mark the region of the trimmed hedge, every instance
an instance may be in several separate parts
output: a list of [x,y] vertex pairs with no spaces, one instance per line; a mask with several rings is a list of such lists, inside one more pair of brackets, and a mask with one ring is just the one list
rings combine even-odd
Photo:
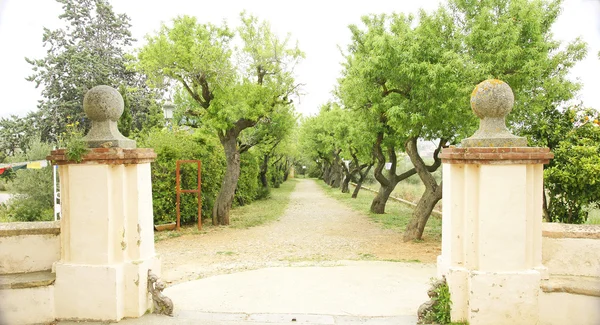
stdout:
[[[154,130],[138,142],[138,147],[153,148],[157,154],[157,159],[152,165],[152,184],[154,216],[155,224],[174,222],[176,218],[176,160],[202,160],[201,174],[202,189],[202,218],[206,219],[211,217],[214,201],[218,193],[225,168],[225,156],[221,145],[214,135],[197,131],[193,134],[186,130]],[[191,224],[197,221],[197,201],[195,193],[181,193],[181,224]],[[182,189],[195,189],[197,185],[195,164],[183,164],[181,171]]]

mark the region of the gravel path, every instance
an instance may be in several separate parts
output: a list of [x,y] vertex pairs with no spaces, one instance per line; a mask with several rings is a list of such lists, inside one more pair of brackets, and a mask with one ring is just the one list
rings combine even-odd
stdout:
[[265,225],[246,229],[237,229],[225,227],[212,227],[202,234],[191,234],[156,242],[156,249],[162,260],[162,277],[169,283],[177,283],[215,275],[276,266],[329,266],[343,264],[343,260],[376,260],[409,261],[417,260],[431,264],[440,253],[440,246],[439,242],[403,243],[401,239],[402,235],[399,230],[383,229],[364,215],[350,209],[326,195],[315,181],[306,179],[298,179],[288,207],[280,219]]

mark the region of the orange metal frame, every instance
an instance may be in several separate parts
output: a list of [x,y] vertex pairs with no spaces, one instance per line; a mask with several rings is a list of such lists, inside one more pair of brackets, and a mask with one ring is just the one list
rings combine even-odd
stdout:
[[[176,163],[176,211],[177,215],[176,224],[176,228],[179,232],[180,228],[180,199],[181,193],[197,193],[198,203],[198,225],[197,223],[198,230],[202,230],[201,210],[202,206],[201,191],[201,160],[177,160]],[[180,164],[185,163],[196,163],[198,168],[197,173],[197,188],[189,190],[182,190],[181,187]]]

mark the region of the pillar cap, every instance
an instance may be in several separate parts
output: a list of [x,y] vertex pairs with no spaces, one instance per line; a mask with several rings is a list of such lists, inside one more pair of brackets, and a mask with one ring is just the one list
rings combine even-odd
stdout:
[[451,146],[447,148],[443,148],[439,156],[445,164],[474,164],[478,165],[487,164],[499,165],[520,164],[548,164],[550,159],[554,158],[554,154],[550,152],[549,148],[527,147],[484,147],[460,148]]
[[[149,163],[154,161],[157,156],[153,149],[149,148],[139,148],[135,149],[121,148],[91,148],[87,154],[83,156],[81,161],[79,164],[108,164],[106,165],[136,164]],[[45,158],[55,165],[77,164],[76,162],[68,160],[66,156],[66,149],[58,149],[52,151],[50,155]]]
[[84,138],[90,148],[113,148],[117,147],[124,148],[136,148],[136,142],[123,136],[118,129],[117,122],[123,113],[124,109],[124,101],[120,93],[115,89],[109,86],[103,85],[93,87],[84,95],[83,105],[84,111],[88,117],[92,122],[91,128],[88,133]]
[[462,147],[527,147],[527,140],[523,137],[518,137],[510,133],[506,126],[505,118],[512,109],[514,105],[514,95],[509,85],[502,81],[497,79],[488,79],[478,84],[474,89],[471,95],[471,107],[475,115],[480,118],[480,125],[478,130],[470,137],[461,142]]

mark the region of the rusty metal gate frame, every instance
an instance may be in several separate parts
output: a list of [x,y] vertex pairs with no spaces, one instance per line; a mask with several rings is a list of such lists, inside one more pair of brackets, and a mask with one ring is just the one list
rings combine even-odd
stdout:
[[[176,224],[176,230],[179,231],[180,229],[180,199],[181,193],[197,193],[198,203],[198,225],[197,223],[198,230],[202,230],[201,210],[202,206],[201,191],[201,160],[177,160],[176,163],[176,211],[177,215]],[[196,163],[198,168],[197,173],[197,188],[189,190],[182,190],[181,187],[180,164],[185,163]]]

